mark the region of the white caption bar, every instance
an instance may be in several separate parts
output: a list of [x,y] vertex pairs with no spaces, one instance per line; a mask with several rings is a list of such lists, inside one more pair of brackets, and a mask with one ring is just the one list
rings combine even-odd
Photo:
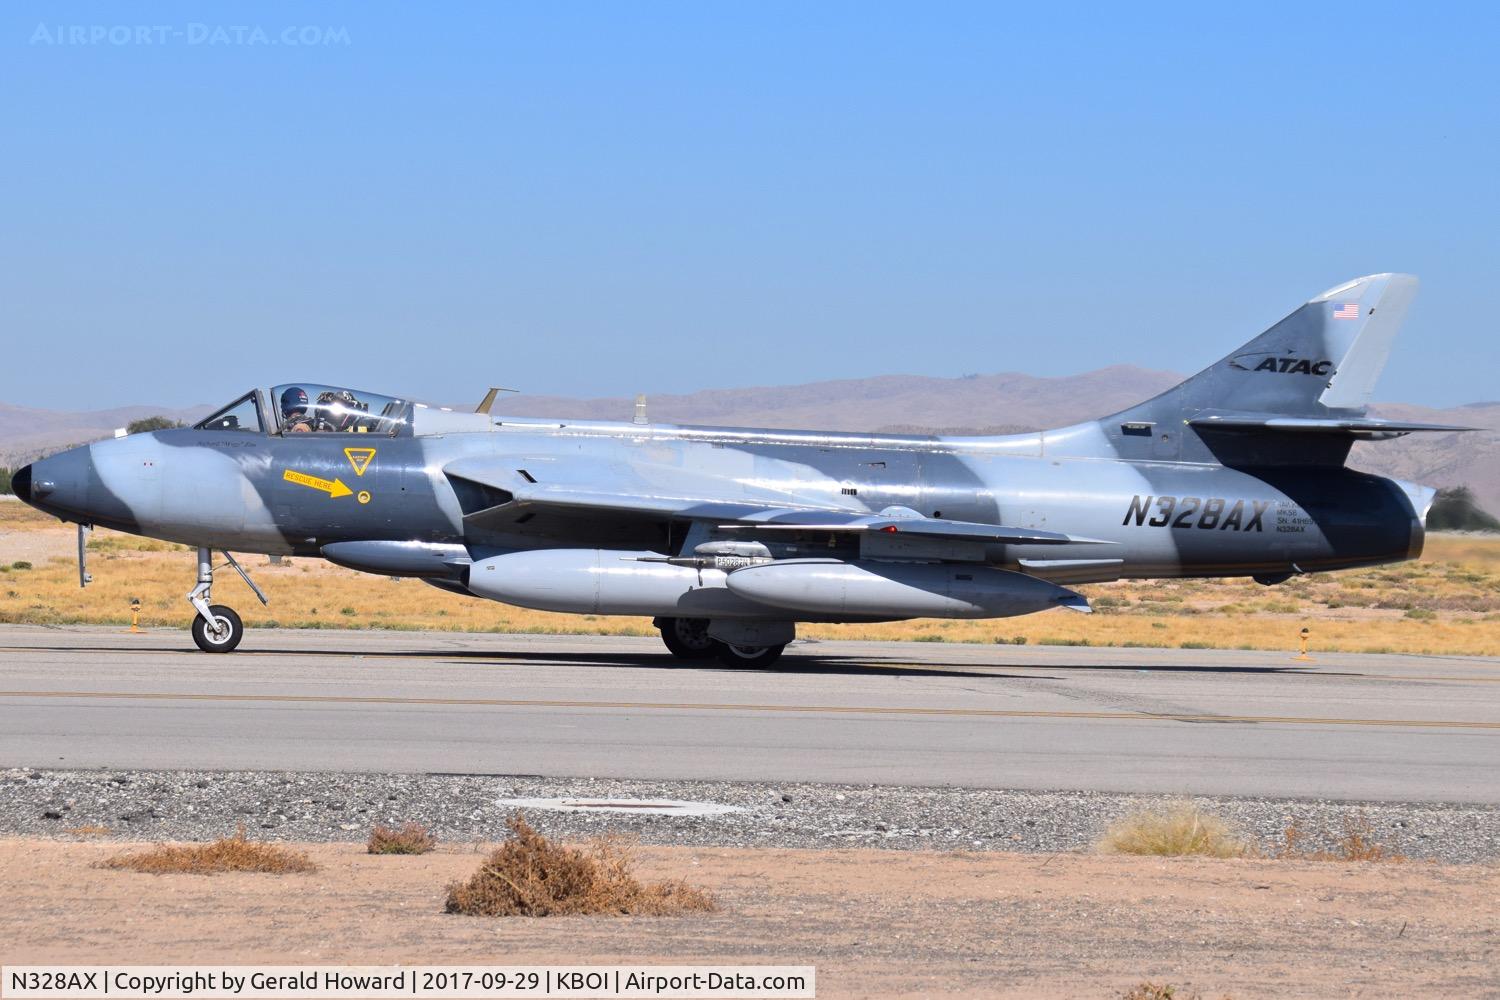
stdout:
[[691,998],[815,998],[815,968],[811,966],[465,966],[443,967],[222,966],[0,966],[0,997],[22,1000],[93,1000],[97,998],[330,998],[473,998],[554,997],[684,1000]]

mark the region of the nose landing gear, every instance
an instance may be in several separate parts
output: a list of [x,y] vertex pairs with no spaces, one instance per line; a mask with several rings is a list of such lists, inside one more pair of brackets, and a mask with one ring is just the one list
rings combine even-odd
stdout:
[[232,609],[223,605],[211,605],[209,609],[213,624],[201,614],[192,621],[191,632],[196,645],[203,651],[221,653],[233,651],[239,644],[244,635],[244,626],[238,614]]
[[[218,653],[231,652],[238,646],[244,635],[244,626],[238,614],[231,607],[210,603],[213,571],[212,559],[213,549],[199,546],[197,554],[198,564],[198,583],[186,597],[198,613],[191,626],[191,632],[197,646],[205,652]],[[228,565],[237,572],[264,605],[268,604],[268,599],[229,552],[222,550]]]

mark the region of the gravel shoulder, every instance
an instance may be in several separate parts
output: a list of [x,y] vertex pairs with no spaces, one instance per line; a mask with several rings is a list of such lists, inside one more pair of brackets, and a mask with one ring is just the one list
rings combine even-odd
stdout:
[[714,914],[679,918],[486,919],[443,914],[444,885],[474,872],[480,861],[473,847],[450,845],[423,857],[373,857],[354,844],[304,844],[321,870],[311,875],[149,876],[92,867],[122,845],[0,839],[0,955],[7,963],[381,964],[784,964],[816,966],[819,997],[993,996],[998,997],[1113,997],[1145,979],[1176,984],[1182,997],[1496,996],[1499,871],[1495,867],[1130,858],[973,852],[647,847],[639,851],[637,873],[650,878],[683,877],[716,893],[722,908]]
[[[1159,797],[1107,793],[839,785],[539,778],[531,776],[209,771],[46,770],[0,769],[0,835],[74,840],[79,835],[125,840],[209,839],[231,833],[241,823],[254,838],[300,841],[362,840],[373,823],[422,822],[448,843],[500,840],[514,807],[500,800],[526,798],[668,799],[734,806],[736,811],[710,816],[529,812],[529,819],[545,833],[569,839],[616,832],[646,845],[745,848],[874,848],[903,851],[958,850],[1040,853],[1086,851],[1109,824],[1127,813],[1165,801]],[[1344,832],[1346,821],[1366,819],[1381,846],[1414,859],[1457,864],[1500,862],[1500,807],[1484,805],[1197,797],[1192,801],[1228,820],[1265,851],[1274,851],[1291,822],[1308,835],[1307,847],[1316,848]]]

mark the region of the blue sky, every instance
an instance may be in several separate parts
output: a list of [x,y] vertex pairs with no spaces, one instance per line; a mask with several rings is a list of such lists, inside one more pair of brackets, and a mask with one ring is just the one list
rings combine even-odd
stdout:
[[1406,269],[1425,283],[1376,396],[1439,405],[1500,398],[1492,287],[1500,264],[1500,15],[1494,5],[1345,5],[651,4],[11,4],[0,9],[0,181],[5,193],[0,233],[0,401],[63,408],[223,401],[247,386],[305,378],[443,401],[475,399],[492,383],[545,394],[618,395],[901,373],[947,375],[1014,370],[1053,376],[1124,362],[1188,372],[1213,361],[1321,290],[1366,272]]

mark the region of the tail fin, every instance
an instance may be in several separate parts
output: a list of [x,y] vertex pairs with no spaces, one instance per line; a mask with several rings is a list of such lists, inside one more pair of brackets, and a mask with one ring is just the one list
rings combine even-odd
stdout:
[[[1389,436],[1425,428],[1364,419],[1365,410],[1418,283],[1412,275],[1384,273],[1356,279],[1319,295],[1234,352],[1184,382],[1146,402],[1101,421],[1109,435],[1118,439],[1122,451],[1143,457],[1217,460],[1230,464],[1341,464],[1355,436]],[[1288,435],[1295,435],[1295,446],[1274,447],[1269,435],[1288,445]],[[1254,446],[1244,439],[1252,434],[1262,437]]]
[[1295,416],[1362,415],[1417,285],[1415,276],[1380,274],[1349,281],[1312,299],[1259,336],[1205,370],[1136,409],[1149,408],[1163,416],[1184,417],[1201,408]]

